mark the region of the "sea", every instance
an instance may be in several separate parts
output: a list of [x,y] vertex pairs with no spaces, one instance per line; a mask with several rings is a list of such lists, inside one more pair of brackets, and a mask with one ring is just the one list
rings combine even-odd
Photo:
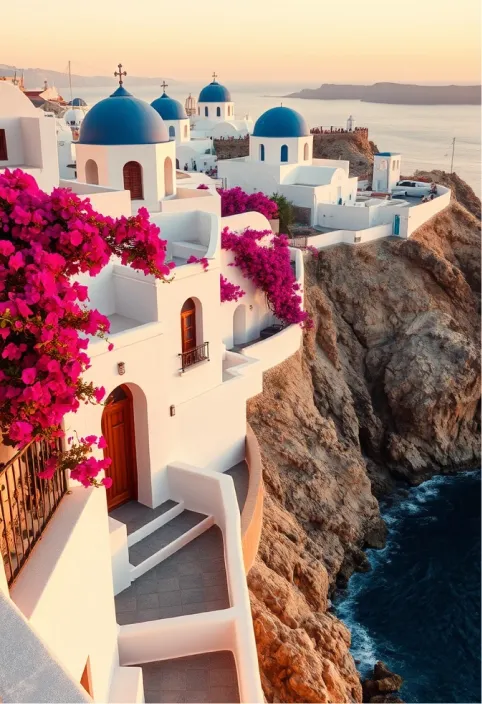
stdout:
[[351,651],[361,675],[365,677],[371,673],[375,660],[381,660],[404,678],[400,697],[406,702],[481,703],[481,515],[480,472],[465,472],[451,477],[438,476],[380,508],[389,530],[387,545],[383,550],[369,550],[368,555],[372,571],[352,576],[346,591],[337,597],[334,608],[338,617],[346,623],[352,634]]
[[[355,117],[357,126],[368,126],[370,137],[381,151],[394,151],[402,153],[402,174],[411,175],[415,169],[441,169],[450,172],[452,153],[452,141],[455,136],[454,169],[458,175],[470,184],[480,198],[481,192],[481,110],[479,106],[414,106],[367,103],[355,100],[331,100],[327,101],[284,98],[281,96],[300,90],[300,84],[276,83],[243,84],[228,82],[228,86],[235,104],[236,117],[241,118],[248,114],[255,120],[266,110],[281,103],[302,113],[311,127],[345,126],[347,118],[351,115]],[[203,84],[196,82],[171,82],[167,90],[170,96],[184,102],[189,93],[197,97]],[[112,93],[116,86],[114,79],[111,86],[92,88],[73,88],[74,96],[82,97],[91,105]],[[161,88],[154,86],[129,86],[128,76],[125,80],[125,87],[138,97],[150,102],[161,94]],[[62,91],[65,98],[68,91]]]

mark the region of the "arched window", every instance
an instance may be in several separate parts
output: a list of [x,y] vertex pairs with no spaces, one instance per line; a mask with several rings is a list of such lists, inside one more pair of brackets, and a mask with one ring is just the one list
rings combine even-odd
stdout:
[[309,148],[308,143],[305,143],[304,148],[304,159],[306,162],[309,158]]
[[209,115],[209,111],[207,106],[206,105],[204,109],[205,117],[208,117]]
[[175,139],[176,134],[175,131],[175,127],[173,126],[169,126],[169,138],[171,139]]
[[98,170],[98,166],[96,162],[89,158],[85,164],[85,174],[86,182],[90,184],[99,185]]
[[188,126],[186,125],[184,125],[184,138],[187,138],[188,136]]
[[200,107],[198,107],[198,115],[200,115]]
[[288,146],[286,145],[282,145],[281,150],[281,162],[288,162]]
[[216,113],[217,117],[220,117],[221,115],[221,108],[218,106],[216,109]]
[[181,324],[182,346],[182,352],[184,353],[192,351],[196,346],[197,341],[196,334],[196,307],[193,299],[189,298],[185,302],[181,310]]
[[165,195],[173,195],[173,169],[171,157],[167,157],[164,162],[164,177],[165,191]]
[[265,159],[265,148],[263,144],[260,144],[259,149],[259,157],[260,161],[264,161]]
[[123,172],[124,188],[130,191],[131,195],[131,200],[143,200],[142,166],[137,161],[130,161],[125,164],[123,168]]

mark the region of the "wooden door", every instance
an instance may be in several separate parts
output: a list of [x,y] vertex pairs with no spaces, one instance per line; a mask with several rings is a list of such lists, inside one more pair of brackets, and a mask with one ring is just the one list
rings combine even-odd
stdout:
[[113,486],[107,490],[107,499],[109,511],[130,500],[137,499],[137,477],[135,445],[133,407],[131,391],[125,386],[119,386],[111,393],[107,399],[102,418],[102,431],[107,444],[103,456],[112,458],[112,462],[105,474],[113,479]]
[[196,330],[195,309],[195,305],[193,299],[188,299],[183,306],[181,313],[182,352],[184,353],[192,351],[196,346]]
[[125,190],[129,190],[131,195],[131,200],[143,200],[142,167],[138,162],[130,161],[125,164],[123,168],[124,186]]

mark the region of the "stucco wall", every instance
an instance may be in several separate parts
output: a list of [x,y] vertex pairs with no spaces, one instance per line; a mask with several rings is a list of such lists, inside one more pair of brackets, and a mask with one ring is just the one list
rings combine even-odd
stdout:
[[54,516],[11,589],[11,597],[53,654],[75,681],[79,683],[88,657],[90,662],[94,698],[98,701],[108,701],[112,675],[118,664],[117,629],[114,605],[105,491],[101,489],[86,489],[77,487],[63,498]]
[[451,190],[441,185],[437,185],[437,189],[439,194],[434,200],[413,207],[409,209],[401,215],[400,230],[400,236],[404,237],[408,237],[419,227],[445,208],[449,206],[451,197]]
[[249,472],[249,483],[247,496],[241,517],[241,527],[244,564],[246,575],[254,563],[258,550],[262,529],[264,490],[262,461],[258,443],[253,431],[248,423],[246,431],[246,461]]

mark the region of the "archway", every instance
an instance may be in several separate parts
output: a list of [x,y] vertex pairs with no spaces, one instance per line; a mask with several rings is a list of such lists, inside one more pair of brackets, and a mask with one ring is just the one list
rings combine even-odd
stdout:
[[170,157],[166,157],[164,164],[164,175],[165,191],[165,195],[173,195],[173,170],[172,161]]
[[131,200],[143,200],[142,166],[137,161],[130,161],[125,164],[123,168],[123,177],[125,190],[129,190],[131,194]]
[[112,463],[106,470],[106,476],[112,478],[113,484],[107,491],[108,510],[110,511],[128,501],[137,499],[137,475],[133,401],[132,393],[127,385],[120,385],[113,390],[107,398],[102,416],[102,433],[108,446],[104,449],[104,457],[111,457]]
[[307,161],[309,158],[309,148],[308,143],[305,143],[304,148],[304,161]]
[[85,164],[85,174],[86,182],[90,184],[97,185],[99,184],[98,170],[98,166],[96,162],[92,159],[88,159]]
[[236,309],[233,316],[233,346],[244,344],[247,340],[246,304],[239,304]]

